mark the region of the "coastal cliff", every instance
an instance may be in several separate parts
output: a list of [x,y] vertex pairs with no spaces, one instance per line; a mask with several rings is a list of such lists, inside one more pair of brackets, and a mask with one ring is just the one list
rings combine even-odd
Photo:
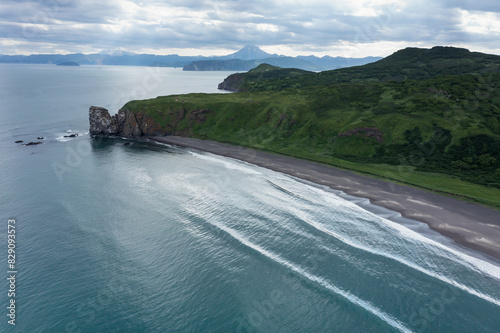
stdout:
[[114,135],[128,137],[153,136],[158,135],[165,135],[169,133],[161,128],[161,126],[148,115],[141,112],[133,113],[126,109],[120,109],[116,115],[111,116],[106,108],[91,106],[89,110],[90,134],[95,135]]
[[192,136],[196,131],[194,127],[199,126],[206,121],[210,110],[206,109],[196,109],[192,110],[180,109],[169,109],[153,113],[156,118],[145,112],[148,111],[130,111],[127,104],[116,114],[111,116],[106,108],[91,106],[89,110],[89,131],[91,135],[115,136],[127,137],[160,136],[170,135],[185,136]]
[[219,90],[224,90],[229,91],[236,92],[240,91],[243,81],[244,76],[237,73],[231,75],[224,79],[224,81],[219,84],[218,87]]

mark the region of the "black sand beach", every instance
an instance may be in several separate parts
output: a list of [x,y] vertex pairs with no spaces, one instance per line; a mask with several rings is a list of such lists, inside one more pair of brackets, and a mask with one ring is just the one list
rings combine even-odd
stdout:
[[150,139],[164,143],[192,148],[244,161],[332,188],[352,195],[369,199],[371,203],[399,212],[402,216],[426,223],[432,229],[452,239],[458,244],[484,253],[500,261],[500,211],[494,209],[412,187],[397,184],[314,162],[294,158],[236,146],[204,140],[173,136],[150,137]]

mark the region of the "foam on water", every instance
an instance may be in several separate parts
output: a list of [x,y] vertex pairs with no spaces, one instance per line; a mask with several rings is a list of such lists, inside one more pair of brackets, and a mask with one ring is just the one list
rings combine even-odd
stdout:
[[413,332],[398,320],[387,314],[368,302],[336,286],[331,284],[324,279],[308,272],[304,269],[295,265],[280,257],[280,256],[253,243],[248,240],[236,231],[221,224],[211,223],[221,230],[222,230],[247,247],[252,249],[258,253],[275,262],[306,278],[312,282],[314,282],[320,285],[326,289],[371,313],[392,327],[402,332]]
[[[87,131],[76,131],[69,129],[70,130],[66,130],[64,133],[58,132],[60,133],[55,133],[55,140],[59,141],[60,142],[66,142],[71,141],[75,139],[83,137],[87,137],[89,136],[89,132]],[[75,137],[68,137],[68,135],[72,135],[73,134],[77,134],[77,136]]]
[[[466,263],[470,264],[470,268],[500,280],[500,267],[492,263],[470,255],[426,236],[396,221],[400,218],[402,214],[371,204],[368,199],[359,198],[342,193],[336,193],[326,190],[318,185],[308,184],[304,181],[299,182],[308,191],[314,193],[330,204],[337,205],[340,203],[345,207],[354,211],[360,211],[374,218],[373,221],[379,221],[380,225],[384,225],[400,233],[404,238],[414,240],[421,243],[425,243],[445,251],[450,254],[448,258],[460,264]],[[412,220],[414,224],[428,228],[424,223]],[[290,178],[289,184],[293,185],[294,178]],[[304,196],[308,197],[306,192]],[[444,239],[444,236],[439,237]]]
[[215,155],[210,154],[202,154],[191,151],[188,153],[199,159],[211,162],[216,163],[222,164],[225,168],[239,171],[256,175],[260,175],[262,174],[253,168],[249,167],[242,162],[227,158],[222,158]]
[[[298,192],[299,186],[303,186],[301,195],[310,198],[311,192],[317,195],[331,206],[347,208],[355,212],[357,211],[372,217],[370,220],[385,228],[391,234],[397,233],[400,238],[419,244],[427,244],[433,248],[441,250],[439,255],[460,265],[467,266],[470,270],[487,275],[500,282],[500,267],[489,262],[477,258],[449,247],[425,236],[400,224],[366,210],[359,206],[354,202],[346,200],[331,192],[325,191],[318,187],[305,184],[301,184],[292,190]],[[500,306],[500,301],[497,297],[492,297],[456,281],[452,278],[443,275],[425,268],[415,263],[408,257],[394,254],[387,250],[367,246],[355,240],[349,235],[344,234],[342,235],[329,229],[319,223],[312,221],[301,209],[296,209],[294,213],[307,223],[316,229],[340,240],[348,245],[367,252],[389,258],[428,275],[447,283],[496,305]],[[289,185],[294,183],[290,180]],[[286,191],[291,193],[290,189]],[[280,186],[280,190],[284,188]]]

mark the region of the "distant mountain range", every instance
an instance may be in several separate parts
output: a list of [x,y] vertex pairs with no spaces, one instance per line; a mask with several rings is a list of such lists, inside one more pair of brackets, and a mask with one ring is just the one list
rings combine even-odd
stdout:
[[224,70],[247,71],[264,63],[283,68],[295,68],[312,71],[321,71],[335,69],[352,66],[362,65],[382,59],[381,57],[350,58],[325,56],[320,58],[315,56],[302,56],[292,57],[267,53],[255,46],[249,45],[235,53],[226,56],[210,59],[196,60],[185,66],[183,70],[196,71],[211,71]]
[[262,63],[266,63],[283,68],[297,68],[312,71],[319,71],[366,64],[382,59],[378,57],[354,58],[334,57],[326,56],[322,57],[308,56],[291,57],[267,53],[256,46],[249,45],[236,52],[225,56],[213,56],[209,57],[197,56],[138,54],[117,50],[106,50],[93,54],[84,54],[80,53],[64,55],[60,54],[36,54],[27,56],[21,55],[0,55],[0,63],[50,64],[73,62],[83,65],[106,65],[139,66],[181,67],[185,70],[204,71],[232,70],[239,71],[248,71]]

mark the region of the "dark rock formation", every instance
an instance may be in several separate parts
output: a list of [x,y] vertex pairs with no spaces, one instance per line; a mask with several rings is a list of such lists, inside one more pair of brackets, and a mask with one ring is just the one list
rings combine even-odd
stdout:
[[90,134],[95,135],[114,135],[118,133],[118,129],[116,115],[115,117],[111,117],[107,109],[100,107],[91,106],[89,110]]
[[14,142],[16,143],[23,143],[23,140],[18,140],[16,141]]
[[109,114],[108,110],[101,107],[92,106],[89,110],[90,134],[93,135],[114,135],[128,137],[153,136],[162,136],[168,134],[172,134],[167,130],[163,129],[152,117],[142,112],[133,113],[128,110],[121,109],[116,115],[112,116]]
[[29,146],[41,144],[44,142],[30,142],[26,144],[23,144],[23,146]]
[[38,140],[42,140],[46,138],[43,137],[37,137]]
[[69,135],[64,135],[64,137],[69,138],[73,138],[78,136],[78,134],[71,134]]

